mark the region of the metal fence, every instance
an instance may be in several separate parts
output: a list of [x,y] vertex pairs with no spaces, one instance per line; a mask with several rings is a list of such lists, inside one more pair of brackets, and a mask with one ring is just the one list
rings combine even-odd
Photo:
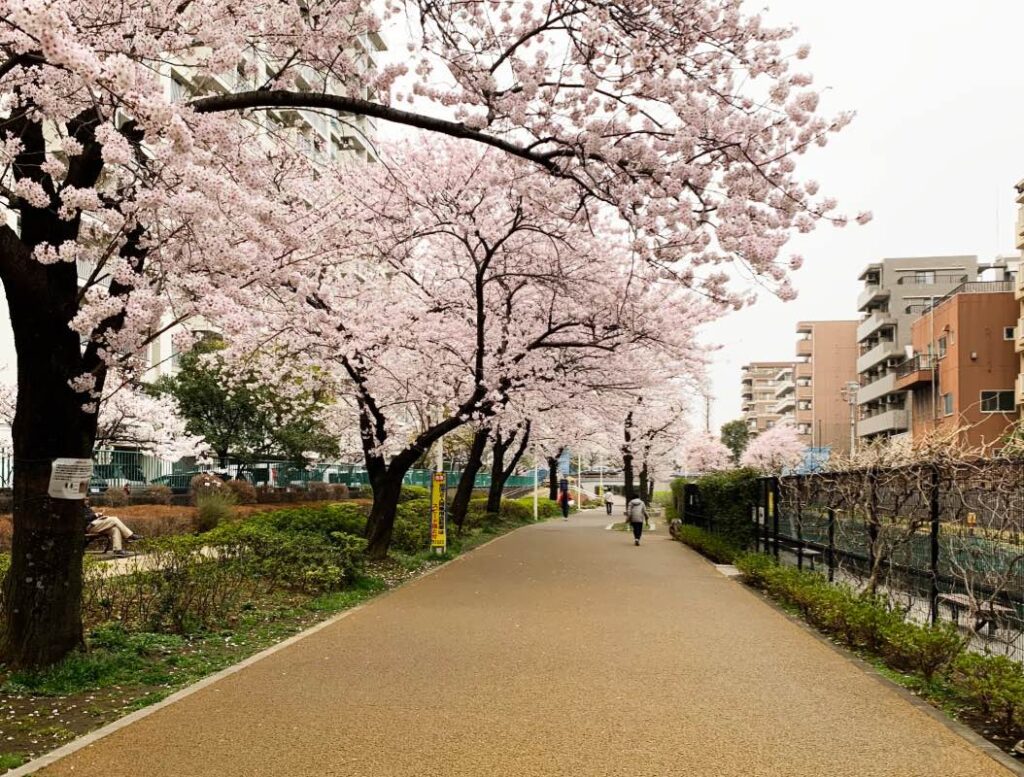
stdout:
[[[316,482],[361,486],[369,486],[368,474],[362,466],[349,463],[320,463],[304,467],[288,461],[230,462],[224,466],[200,465],[189,459],[174,462],[133,450],[102,449],[95,452],[91,490],[95,493],[111,488],[141,488],[149,484],[166,485],[177,491],[187,491],[192,477],[201,472],[219,472],[246,479],[254,484],[278,487],[304,487]],[[12,488],[14,464],[10,453],[3,452],[0,456],[0,488]],[[407,485],[430,487],[433,470],[411,469],[402,481]],[[533,475],[510,477],[504,486],[508,489],[533,486]],[[474,483],[475,488],[490,488],[491,473],[477,473]],[[461,470],[446,471],[448,486],[454,487],[461,477]]]
[[683,520],[716,533],[742,537],[749,548],[775,556],[781,562],[822,573],[832,580],[885,598],[909,618],[921,622],[954,621],[971,634],[975,646],[1024,658],[1024,461],[986,460],[973,462],[955,461],[910,467],[822,473],[760,479],[744,497],[747,520],[738,525],[708,513],[696,483],[683,487]]
[[958,461],[920,466],[764,479],[751,512],[755,547],[801,567],[820,568],[830,577],[883,597],[913,620],[933,622],[946,618],[976,633],[986,644],[1001,643],[1019,658],[1024,648],[1024,463],[1007,461]]

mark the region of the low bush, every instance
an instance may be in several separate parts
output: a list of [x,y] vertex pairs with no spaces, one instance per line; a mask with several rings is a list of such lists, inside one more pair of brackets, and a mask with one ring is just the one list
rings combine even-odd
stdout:
[[307,484],[306,493],[307,498],[313,501],[325,501],[330,498],[330,487],[328,483],[317,481],[312,481]]
[[957,658],[953,666],[952,678],[956,689],[960,696],[986,716],[998,723],[1003,734],[1014,739],[1024,737],[1024,665],[1003,656],[982,655],[965,652]]
[[737,558],[735,563],[749,583],[764,590],[775,599],[798,610],[812,625],[837,638],[849,647],[866,651],[881,658],[895,670],[916,672],[929,681],[938,673],[946,671],[963,653],[968,641],[950,624],[927,626],[906,622],[901,612],[893,609],[882,599],[863,594],[843,584],[832,584],[819,574],[777,564],[770,557],[759,554],[746,554]]
[[[152,484],[145,487],[141,492],[140,496],[144,503],[151,504],[167,505],[171,504],[172,492],[170,486],[159,484]],[[131,501],[135,501],[134,493]]]
[[201,493],[220,491],[225,489],[225,482],[219,477],[212,473],[203,472],[193,476],[190,481],[190,493],[195,496]]
[[321,507],[297,507],[259,514],[250,518],[248,522],[268,525],[276,530],[297,533],[310,533],[328,537],[335,532],[357,535],[362,535],[365,529],[367,513],[367,507],[359,504],[346,503],[328,505]]
[[236,504],[257,504],[257,496],[255,487],[245,479],[234,479],[226,482],[227,487],[233,496]]
[[398,506],[392,534],[391,547],[399,551],[410,554],[414,554],[429,548],[430,538],[430,511],[431,507],[429,498],[402,501]]
[[127,506],[131,502],[131,497],[121,488],[115,486],[109,488],[103,493],[90,496],[90,501],[94,506],[121,507]]
[[430,490],[426,487],[407,485],[401,487],[399,499],[399,503],[403,503],[416,500],[430,499]]
[[233,516],[233,508],[235,504],[235,496],[229,488],[223,487],[218,490],[210,489],[201,489],[195,493],[196,505],[197,510],[196,525],[197,530],[201,532],[210,531]]
[[678,540],[688,545],[717,563],[729,564],[734,562],[740,552],[738,548],[726,539],[709,533],[693,526],[681,525],[675,528],[674,535]]

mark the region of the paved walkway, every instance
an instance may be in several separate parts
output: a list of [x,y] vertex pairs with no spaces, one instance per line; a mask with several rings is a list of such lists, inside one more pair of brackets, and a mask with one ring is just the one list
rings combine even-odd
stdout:
[[1008,771],[683,547],[669,540],[662,527],[636,549],[626,533],[605,530],[604,510],[522,529],[374,602],[345,619],[55,764],[43,774],[89,776],[487,777],[497,775],[560,777],[789,777],[829,775],[833,777],[1007,777]]

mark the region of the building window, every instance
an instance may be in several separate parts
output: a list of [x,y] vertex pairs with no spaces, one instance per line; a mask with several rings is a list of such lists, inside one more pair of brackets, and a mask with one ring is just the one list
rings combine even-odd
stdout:
[[948,341],[946,336],[944,336],[939,338],[937,348],[938,358],[942,358],[946,356],[948,345]]
[[1012,326],[1007,326],[1009,327],[1004,327],[1003,334],[1003,339],[1009,341],[1013,341],[1016,337],[1016,328]]
[[775,420],[769,420],[767,421],[766,422],[766,428],[769,429],[773,428],[775,424]]
[[1008,412],[1013,412],[1015,409],[1015,398],[1013,390],[997,390],[993,391],[981,391],[981,412],[987,413]]
[[953,393],[947,393],[942,396],[943,402],[943,411],[944,415],[949,416],[953,414]]
[[915,282],[918,284],[927,285],[931,285],[935,283],[935,271],[915,271]]

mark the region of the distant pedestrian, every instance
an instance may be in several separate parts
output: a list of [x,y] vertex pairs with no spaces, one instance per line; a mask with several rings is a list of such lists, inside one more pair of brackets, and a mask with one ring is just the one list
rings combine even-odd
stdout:
[[567,484],[565,490],[560,490],[559,497],[559,503],[561,507],[563,515],[563,520],[568,520],[571,504],[570,505],[571,500]]
[[649,520],[646,505],[640,498],[636,497],[628,503],[626,510],[627,514],[627,520],[631,526],[633,533],[635,545],[639,546],[644,526],[649,526]]
[[604,492],[604,502],[606,507],[606,511],[608,515],[612,515],[613,506],[614,502],[614,495],[610,488],[605,487]]

